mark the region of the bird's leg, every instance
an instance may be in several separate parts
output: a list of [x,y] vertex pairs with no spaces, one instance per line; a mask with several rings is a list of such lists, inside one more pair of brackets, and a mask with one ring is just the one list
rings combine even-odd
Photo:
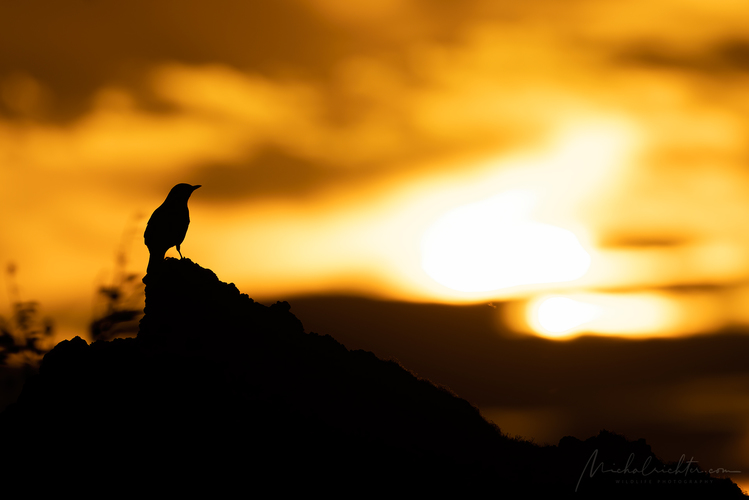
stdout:
[[176,248],[179,254],[181,259],[185,259],[184,258],[181,253],[180,248],[180,244],[178,244],[177,243]]

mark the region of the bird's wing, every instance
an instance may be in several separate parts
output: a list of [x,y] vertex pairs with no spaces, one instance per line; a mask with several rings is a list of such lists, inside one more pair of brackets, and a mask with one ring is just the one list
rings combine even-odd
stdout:
[[186,207],[173,210],[163,205],[155,210],[148,222],[144,234],[145,245],[150,248],[167,250],[167,249],[181,243],[184,239],[189,225],[189,215]]

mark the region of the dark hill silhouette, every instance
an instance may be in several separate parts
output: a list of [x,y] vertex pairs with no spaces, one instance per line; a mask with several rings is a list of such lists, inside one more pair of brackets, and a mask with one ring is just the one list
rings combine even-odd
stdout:
[[166,259],[156,274],[146,276],[146,307],[137,338],[87,343],[79,338],[62,342],[45,356],[38,375],[28,380],[18,401],[0,414],[4,435],[1,470],[6,483],[55,478],[46,484],[55,488],[107,489],[101,493],[148,489],[149,493],[174,494],[205,489],[215,496],[223,491],[296,493],[331,492],[356,497],[366,493],[441,492],[478,493],[512,497],[532,493],[550,497],[594,497],[744,498],[735,484],[694,471],[677,478],[670,473],[649,474],[649,481],[687,479],[683,484],[616,484],[616,480],[644,477],[585,469],[594,451],[607,470],[621,467],[633,453],[632,470],[649,457],[651,468],[665,469],[643,440],[632,442],[606,431],[584,442],[568,436],[557,446],[542,447],[503,435],[495,425],[485,421],[473,405],[429,381],[420,379],[394,361],[382,361],[366,350],[349,351],[330,336],[306,332],[285,301],[266,308],[188,259]]

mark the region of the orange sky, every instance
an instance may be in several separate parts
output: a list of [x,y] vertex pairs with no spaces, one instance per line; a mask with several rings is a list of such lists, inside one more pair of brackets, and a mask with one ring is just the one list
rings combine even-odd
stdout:
[[[50,2],[43,10],[15,3],[0,22],[0,164],[0,205],[5,216],[0,259],[17,263],[24,297],[37,299],[57,315],[66,337],[89,320],[90,312],[79,305],[90,301],[98,278],[111,272],[121,236],[137,213],[143,216],[128,243],[130,270],[142,273],[147,256],[138,238],[148,216],[175,182],[205,185],[191,200],[192,223],[184,253],[258,298],[339,291],[406,300],[467,302],[550,292],[566,294],[595,290],[649,292],[653,287],[710,286],[713,298],[729,294],[740,304],[749,269],[746,262],[749,179],[745,164],[747,49],[741,3],[649,2],[533,2],[521,5],[480,0],[455,6],[414,1],[358,2],[323,0],[247,3],[224,0],[215,4],[152,2],[74,2],[63,7]],[[475,284],[458,263],[481,259],[439,242],[460,240],[437,222],[455,210],[520,190],[523,207],[489,204],[475,232],[488,225],[507,236],[492,243],[507,253],[489,252],[477,269],[494,266],[497,277],[477,275]],[[706,325],[742,323],[741,307],[705,308],[701,317]],[[589,257],[562,254],[548,226],[570,232]],[[519,234],[529,234],[527,245],[551,249],[520,264]],[[644,332],[688,333],[655,320]],[[515,214],[515,223],[502,226],[504,210]],[[660,289],[685,308],[681,295]],[[538,266],[556,258],[545,275]]]
[[[117,252],[125,251],[128,271],[142,276],[148,256],[141,237],[148,217],[178,181],[203,185],[190,199],[191,224],[182,253],[256,299],[273,300],[308,294],[347,293],[391,300],[451,303],[513,301],[502,321],[513,329],[566,339],[587,331],[614,336],[678,338],[749,323],[749,152],[747,148],[749,63],[748,7],[744,2],[535,0],[530,2],[393,0],[380,1],[306,0],[196,2],[75,0],[67,2],[12,2],[4,6],[0,26],[0,264],[15,263],[21,298],[39,301],[45,314],[54,317],[58,339],[85,334],[93,313],[96,287],[113,279]],[[0,316],[10,311],[4,285],[0,294]]]

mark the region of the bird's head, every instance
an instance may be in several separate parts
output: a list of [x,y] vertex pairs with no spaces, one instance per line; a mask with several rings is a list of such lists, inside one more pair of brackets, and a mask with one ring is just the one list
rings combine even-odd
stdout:
[[166,200],[183,201],[186,203],[193,191],[201,187],[201,185],[192,185],[185,183],[181,183],[174,186],[169,193]]

